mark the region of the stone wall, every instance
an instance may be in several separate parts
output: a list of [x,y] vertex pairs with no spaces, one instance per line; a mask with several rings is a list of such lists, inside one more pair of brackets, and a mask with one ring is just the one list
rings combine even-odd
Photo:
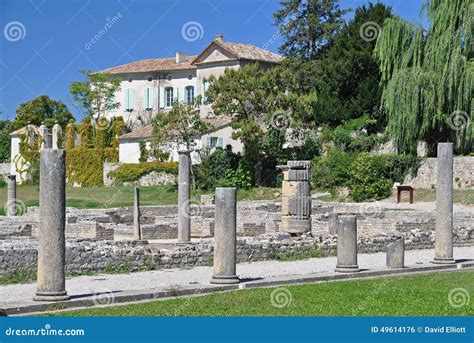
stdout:
[[[161,172],[153,171],[139,178],[137,182],[127,182],[122,185],[127,186],[134,185],[143,186],[152,186],[168,184],[173,184],[177,182],[177,176],[172,174]],[[122,163],[109,163],[105,162],[103,166],[103,174],[104,186],[109,187],[114,186],[115,182],[114,178],[110,177],[109,174],[112,171],[116,170]]]
[[[102,242],[88,239],[68,240],[66,246],[66,267],[68,272],[100,272],[120,268],[128,271],[177,268],[212,265],[213,251],[213,240],[202,240],[198,243],[181,246],[170,244],[166,246],[135,241],[123,241],[119,242],[107,241]],[[254,238],[237,238],[237,262],[249,262],[276,259],[299,252],[317,249],[321,256],[335,255],[338,237],[331,235],[320,235],[306,234],[293,239],[288,233],[279,232],[272,234],[264,234]],[[27,269],[35,269],[37,257],[37,241],[33,239],[27,240],[0,240],[0,277]],[[358,235],[358,253],[372,253],[385,251],[387,245],[401,235],[405,236],[405,245],[407,250],[432,248],[434,243],[434,232],[414,229],[403,233],[368,235]],[[469,246],[474,245],[474,228],[459,228],[454,230],[454,246]]]
[[[474,188],[474,157],[470,156],[463,157],[454,157],[453,180],[453,187],[459,189]],[[411,185],[415,188],[436,188],[437,168],[437,158],[427,158],[418,170],[416,177],[407,176],[403,184]]]

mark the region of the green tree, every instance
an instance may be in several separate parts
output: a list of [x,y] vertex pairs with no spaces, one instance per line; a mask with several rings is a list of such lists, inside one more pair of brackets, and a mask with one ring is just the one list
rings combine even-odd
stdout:
[[161,149],[170,144],[180,149],[183,148],[191,151],[195,149],[194,143],[194,139],[209,131],[211,127],[201,119],[199,111],[197,107],[201,99],[197,97],[194,104],[186,104],[175,101],[172,108],[169,112],[165,112],[154,118],[152,123],[153,127],[152,140],[152,144],[157,148]]
[[416,25],[405,21],[397,17],[386,20],[376,44],[375,55],[379,63],[382,75],[382,103],[388,111],[389,133],[401,152],[415,153],[418,140],[426,140],[433,153],[437,141],[453,141],[457,152],[467,152],[473,150],[474,131],[472,123],[474,116],[473,100],[474,78],[473,24],[474,8],[472,1],[460,0],[429,0],[424,3],[423,9],[429,21],[429,27],[427,31]]
[[331,44],[336,34],[340,29],[343,23],[343,16],[348,10],[340,10],[336,0],[284,0],[280,2],[282,8],[274,13],[275,25],[279,27],[279,32],[284,40],[280,50],[285,56],[295,56],[302,60],[314,60],[318,55],[327,45]]
[[9,135],[13,130],[13,122],[9,120],[0,120],[0,162],[6,162],[10,160],[10,155],[11,139]]
[[73,116],[65,104],[60,101],[50,99],[47,95],[41,95],[36,98],[21,104],[19,106],[16,111],[16,115],[13,126],[15,130],[23,127],[29,124],[32,124],[38,126],[44,122],[49,129],[57,122],[61,127],[65,128],[69,120],[74,118]]
[[120,79],[115,79],[106,74],[93,73],[92,71],[86,70],[80,72],[85,76],[85,81],[75,81],[71,83],[69,89],[75,104],[89,116],[99,118],[105,115],[108,111],[118,108],[121,104],[115,100],[115,93],[120,90]]

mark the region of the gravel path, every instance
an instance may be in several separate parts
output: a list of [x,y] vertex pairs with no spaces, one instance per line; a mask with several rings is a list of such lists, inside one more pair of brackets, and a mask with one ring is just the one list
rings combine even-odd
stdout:
[[[79,295],[116,291],[136,290],[194,284],[208,284],[212,274],[212,267],[198,267],[190,269],[174,269],[133,273],[129,274],[103,274],[92,276],[82,276],[66,279],[66,288],[70,296]],[[267,261],[237,264],[237,273],[242,278],[263,278],[276,276],[332,272],[336,264],[336,257],[327,257],[287,262]],[[0,306],[25,301],[30,301],[35,291],[35,284],[21,284],[0,286]],[[385,253],[377,253],[375,254],[359,254],[359,267],[363,269],[385,269]],[[406,250],[405,261],[406,266],[428,263],[433,259],[434,249],[427,250]],[[474,260],[474,247],[455,247],[453,256],[457,259]]]

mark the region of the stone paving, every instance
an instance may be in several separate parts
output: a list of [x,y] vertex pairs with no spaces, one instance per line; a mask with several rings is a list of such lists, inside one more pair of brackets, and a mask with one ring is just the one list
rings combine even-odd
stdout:
[[[173,269],[125,274],[100,274],[92,276],[82,276],[66,279],[66,288],[71,298],[87,297],[91,298],[95,294],[145,290],[168,287],[184,287],[192,285],[209,285],[212,275],[212,267],[197,267],[190,269]],[[237,264],[237,273],[241,279],[248,280],[265,279],[280,276],[302,275],[313,273],[324,275],[334,275],[334,269],[336,265],[336,257],[327,257],[287,262],[267,261]],[[31,304],[35,290],[36,284],[0,285],[0,307],[11,307],[20,304]],[[418,250],[406,251],[405,262],[406,267],[428,265],[434,256],[434,249]],[[378,270],[385,269],[385,253],[378,253],[374,254],[358,254],[359,267],[363,270]],[[454,256],[457,261],[474,261],[474,249],[470,247],[454,247]]]

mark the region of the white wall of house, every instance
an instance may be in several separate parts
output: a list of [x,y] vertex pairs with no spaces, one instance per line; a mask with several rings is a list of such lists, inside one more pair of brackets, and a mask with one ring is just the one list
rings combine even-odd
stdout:
[[140,153],[140,145],[138,141],[134,141],[132,142],[120,142],[119,147],[119,162],[126,163],[139,163]]
[[[109,119],[116,116],[123,116],[126,122],[131,120],[134,121],[140,116],[146,116],[155,115],[160,111],[169,110],[171,107],[169,101],[167,104],[166,93],[166,88],[173,89],[173,98],[182,101],[186,101],[186,87],[194,87],[194,96],[197,96],[196,70],[187,70],[166,73],[169,76],[165,79],[160,79],[156,73],[138,73],[124,74],[120,76],[120,89],[115,95],[115,101],[119,103],[119,107],[106,113]],[[151,89],[151,91],[146,90]]]

